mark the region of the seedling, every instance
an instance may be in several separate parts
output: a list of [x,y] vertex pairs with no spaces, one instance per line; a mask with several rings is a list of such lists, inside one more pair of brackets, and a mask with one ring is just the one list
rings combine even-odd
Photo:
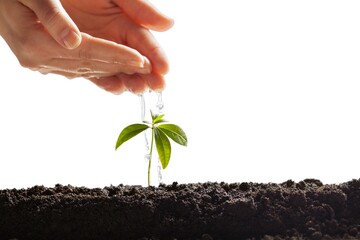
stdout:
[[187,143],[187,137],[184,131],[178,126],[174,124],[167,123],[163,118],[165,114],[154,114],[150,111],[151,112],[152,122],[143,121],[143,123],[139,123],[130,125],[124,128],[121,133],[120,133],[116,143],[116,150],[125,142],[142,132],[150,128],[151,130],[151,139],[148,168],[148,184],[150,187],[150,180],[151,162],[154,144],[155,143],[158,154],[159,159],[161,163],[162,169],[166,169],[169,163],[171,155],[171,146],[169,138],[175,142],[186,147]]

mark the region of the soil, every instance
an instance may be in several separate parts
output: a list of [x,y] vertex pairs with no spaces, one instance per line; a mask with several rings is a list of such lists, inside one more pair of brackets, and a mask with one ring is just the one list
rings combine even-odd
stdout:
[[181,184],[161,185],[157,187],[125,186],[123,185],[89,189],[91,188],[57,185],[51,189],[40,185],[25,189],[0,190],[0,239],[16,239],[20,240],[35,239],[59,239],[63,240],[70,239],[127,239],[152,240],[159,239],[200,239],[204,240],[221,239],[360,239],[360,179],[340,184],[331,184],[325,185],[315,179],[308,179],[298,182],[290,180],[280,184],[270,183],[215,183]]

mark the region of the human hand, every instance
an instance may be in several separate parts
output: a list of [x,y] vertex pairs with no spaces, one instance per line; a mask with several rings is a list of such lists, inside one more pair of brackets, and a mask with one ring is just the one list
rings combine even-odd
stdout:
[[168,61],[164,52],[149,30],[160,31],[164,31],[172,27],[173,20],[165,16],[146,0],[99,0],[95,1],[81,0],[61,0],[62,5],[81,31],[96,37],[109,40],[135,49],[150,60],[152,68],[152,72],[148,74],[139,72],[131,75],[125,73],[121,73],[113,76],[97,78],[88,78],[93,82],[99,86],[111,92],[120,93],[126,90],[136,93],[140,93],[149,88],[153,90],[159,90],[163,89],[165,85],[164,76],[168,71]]
[[[91,79],[94,81],[104,78],[105,81],[97,84],[110,91],[121,93],[125,88],[108,87],[103,83],[115,81],[115,76],[121,72],[120,76],[128,76],[124,74],[147,74],[150,76],[146,79],[151,79],[151,66],[148,60],[137,51],[124,45],[117,44],[111,41],[93,37],[85,33],[80,33],[78,29],[63,9],[59,2],[50,0],[46,1],[32,0],[0,0],[0,34],[9,45],[21,64],[25,67],[45,73],[55,73],[71,78],[83,76]],[[120,82],[126,82],[126,80],[121,80]],[[67,37],[68,41],[64,41]]]

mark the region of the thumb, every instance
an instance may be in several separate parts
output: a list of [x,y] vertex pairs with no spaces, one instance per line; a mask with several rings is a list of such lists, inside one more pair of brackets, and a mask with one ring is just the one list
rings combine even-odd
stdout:
[[79,46],[81,42],[81,36],[80,31],[61,5],[60,1],[56,0],[20,0],[20,2],[32,10],[36,15],[44,27],[49,33],[59,44],[68,49],[73,49]]

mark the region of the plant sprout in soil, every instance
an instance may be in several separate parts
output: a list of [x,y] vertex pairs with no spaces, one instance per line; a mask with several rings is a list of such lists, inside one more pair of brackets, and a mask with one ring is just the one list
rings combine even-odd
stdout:
[[116,150],[125,142],[129,140],[140,133],[150,128],[151,130],[151,139],[148,168],[148,186],[150,186],[150,179],[151,163],[153,152],[154,145],[156,145],[158,155],[162,168],[165,169],[168,165],[170,160],[171,154],[171,146],[169,138],[175,142],[183,146],[187,146],[187,137],[184,131],[178,126],[174,124],[169,123],[163,119],[164,114],[154,114],[150,111],[151,112],[152,122],[143,121],[143,123],[139,123],[130,125],[124,128],[121,133],[120,133],[116,143]]

